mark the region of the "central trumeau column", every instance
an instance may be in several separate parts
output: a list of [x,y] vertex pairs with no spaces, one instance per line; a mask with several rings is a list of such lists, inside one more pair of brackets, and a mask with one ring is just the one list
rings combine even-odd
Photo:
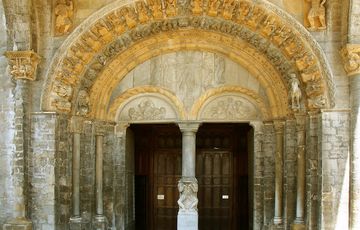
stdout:
[[177,230],[198,230],[198,212],[197,208],[198,200],[197,196],[198,188],[198,183],[195,177],[196,155],[196,133],[199,127],[199,123],[191,122],[186,123],[180,123],[179,126],[182,133],[182,177],[178,184],[178,188],[180,193],[180,197],[178,201],[179,206],[179,210],[177,220]]

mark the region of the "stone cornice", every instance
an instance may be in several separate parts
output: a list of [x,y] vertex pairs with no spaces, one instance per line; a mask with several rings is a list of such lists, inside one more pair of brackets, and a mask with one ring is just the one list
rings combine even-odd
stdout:
[[36,72],[37,66],[40,60],[40,56],[33,51],[29,50],[27,51],[6,51],[4,55],[7,57],[10,69],[10,74],[12,78],[16,80],[21,79],[23,79],[33,81],[36,79]]
[[352,76],[355,75],[360,74],[360,44],[348,44],[341,50],[341,54],[343,59],[344,64],[344,68],[348,76]]

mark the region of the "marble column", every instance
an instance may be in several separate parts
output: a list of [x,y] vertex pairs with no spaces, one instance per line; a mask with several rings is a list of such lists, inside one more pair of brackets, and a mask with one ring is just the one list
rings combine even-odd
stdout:
[[96,214],[94,218],[93,225],[93,229],[96,230],[103,230],[107,229],[107,220],[105,216],[104,217],[103,202],[103,147],[104,137],[106,129],[106,123],[101,121],[94,122],[95,128],[96,153],[96,161],[95,166],[96,164],[95,170],[96,176],[95,180],[96,196]]
[[83,133],[84,119],[79,116],[73,116],[70,121],[70,131],[72,134],[72,215],[69,222],[70,224],[70,229],[81,229],[81,224],[82,222],[80,210],[80,145],[81,133]]
[[349,78],[350,90],[351,121],[351,135],[350,162],[350,229],[360,229],[360,123],[359,114],[360,102],[360,44],[347,44],[341,51],[344,63],[344,68]]
[[305,124],[306,118],[305,114],[297,113],[296,115],[295,113],[296,121],[297,145],[297,186],[296,213],[296,217],[292,226],[292,230],[305,230],[305,224],[304,220],[305,214],[305,172],[306,168],[305,161]]
[[274,126],[276,134],[276,142],[275,163],[275,205],[274,218],[273,222],[276,226],[283,223],[283,207],[282,203],[283,199],[283,158],[284,126],[284,121],[274,121]]
[[199,127],[199,123],[190,122],[184,123],[178,123],[182,134],[182,177],[178,184],[180,195],[178,202],[179,206],[179,210],[177,220],[177,230],[198,230],[198,213],[197,209],[198,199],[197,200],[198,184],[195,176],[196,156],[196,133]]
[[38,55],[32,51],[8,51],[4,53],[9,63],[9,71],[12,78],[16,83],[15,94],[16,101],[15,110],[16,137],[15,138],[15,151],[13,161],[14,172],[13,176],[14,196],[14,218],[8,221],[3,225],[3,229],[8,230],[23,229],[28,230],[32,229],[32,222],[29,220],[26,208],[27,204],[27,196],[26,192],[27,184],[27,162],[28,148],[30,136],[30,109],[32,97],[31,90],[31,82],[35,81],[37,65],[40,59]]

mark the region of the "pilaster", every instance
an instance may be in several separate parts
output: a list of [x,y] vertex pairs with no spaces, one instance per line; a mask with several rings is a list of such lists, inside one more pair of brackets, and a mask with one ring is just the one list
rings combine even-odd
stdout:
[[25,229],[27,230],[32,229],[32,222],[28,219],[26,207],[27,199],[26,189],[27,181],[27,167],[28,147],[31,133],[30,130],[30,121],[31,92],[30,90],[31,84],[36,78],[36,69],[40,59],[36,53],[32,51],[8,51],[4,53],[8,60],[11,78],[16,82],[15,97],[16,98],[15,113],[17,126],[16,133],[16,146],[14,160],[14,185],[16,193],[15,210],[15,218],[4,224],[3,229],[5,230],[20,229]]
[[356,124],[360,121],[358,120],[360,104],[360,44],[347,44],[341,51],[344,63],[344,68],[349,78],[350,88],[351,122],[350,126],[351,132],[350,164],[350,229],[360,229],[360,160],[360,126]]

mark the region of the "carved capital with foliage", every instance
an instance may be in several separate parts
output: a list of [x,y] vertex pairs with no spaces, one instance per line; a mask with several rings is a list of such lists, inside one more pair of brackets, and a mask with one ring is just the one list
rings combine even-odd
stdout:
[[99,121],[94,121],[95,131],[95,135],[98,136],[104,136],[106,132],[106,128],[107,124],[105,121],[97,120]]
[[16,80],[21,79],[23,79],[33,81],[36,79],[36,72],[37,66],[40,60],[40,58],[38,54],[37,54],[33,51],[27,50],[29,51],[8,51],[3,54],[7,57],[10,69],[10,73],[12,78]]
[[343,59],[344,64],[344,68],[348,76],[357,75],[355,74],[360,74],[360,44],[348,44],[341,50],[341,54]]

